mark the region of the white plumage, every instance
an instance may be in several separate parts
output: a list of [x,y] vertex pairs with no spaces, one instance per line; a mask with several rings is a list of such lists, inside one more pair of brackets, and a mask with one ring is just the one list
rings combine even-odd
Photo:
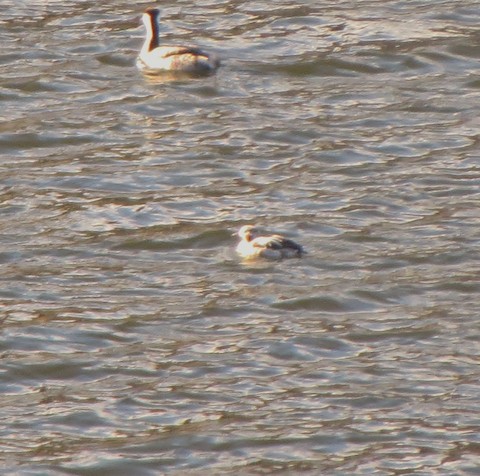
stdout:
[[264,258],[276,260],[285,258],[300,257],[306,252],[302,246],[291,240],[281,235],[275,234],[273,235],[261,236],[259,229],[252,225],[245,225],[239,230],[238,235],[241,239],[236,248],[237,253],[244,258],[249,259],[260,258]]
[[159,41],[159,23],[160,11],[155,8],[149,8],[143,13],[142,20],[146,29],[146,38],[143,46],[137,59],[137,67],[142,70],[149,71],[166,71],[190,74],[208,75],[214,73],[220,65],[219,59],[214,55],[206,52],[194,46],[160,46]]

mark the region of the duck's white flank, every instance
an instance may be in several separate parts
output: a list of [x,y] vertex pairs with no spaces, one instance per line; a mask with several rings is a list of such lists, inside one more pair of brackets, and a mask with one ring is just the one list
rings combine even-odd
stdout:
[[146,29],[146,38],[137,60],[137,67],[142,70],[151,71],[167,71],[191,74],[213,74],[220,65],[219,59],[214,55],[206,52],[194,46],[160,46],[159,39],[159,25],[160,11],[155,8],[149,8],[143,13],[142,20]]
[[272,235],[262,236],[259,229],[252,225],[245,225],[239,230],[238,234],[241,239],[236,248],[237,253],[241,256],[246,259],[264,258],[276,260],[285,258],[300,257],[306,252],[302,246],[291,240],[281,235],[276,234]]

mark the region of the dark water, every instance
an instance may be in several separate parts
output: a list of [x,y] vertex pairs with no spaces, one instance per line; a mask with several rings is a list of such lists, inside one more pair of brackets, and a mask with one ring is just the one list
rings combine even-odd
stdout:
[[[3,1],[0,16],[1,211],[0,216],[1,308],[0,457],[4,475],[306,474],[319,475],[480,475],[480,277],[479,188],[480,11],[475,1],[222,1],[164,2],[162,34],[172,42],[193,42],[221,54],[225,64],[215,78],[184,80],[144,78],[133,65],[144,36],[137,17],[149,3],[74,1]],[[310,250],[304,260],[244,264],[235,257],[233,233],[242,225],[254,222],[298,240]]]

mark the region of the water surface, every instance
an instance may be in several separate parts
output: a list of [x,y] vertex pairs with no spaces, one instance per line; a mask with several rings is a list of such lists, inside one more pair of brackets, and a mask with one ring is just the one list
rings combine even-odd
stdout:
[[[212,474],[480,475],[479,348],[479,109],[480,14],[474,1],[299,1],[168,2],[162,5],[162,33],[169,42],[193,42],[218,53],[225,64],[215,77],[193,80],[143,77],[133,66],[144,35],[138,17],[148,3],[116,2],[115,8],[92,1],[4,1],[0,16],[3,47],[0,56],[0,154],[1,201],[0,228],[2,355],[0,389],[2,474],[97,475]],[[234,232],[244,224],[254,222],[302,242],[310,253],[302,260],[243,263],[236,257]]]

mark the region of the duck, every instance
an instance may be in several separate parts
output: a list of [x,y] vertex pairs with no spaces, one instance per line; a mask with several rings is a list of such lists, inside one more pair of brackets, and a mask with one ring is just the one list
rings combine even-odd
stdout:
[[244,259],[266,258],[272,260],[280,260],[286,258],[300,257],[306,254],[304,247],[290,239],[278,234],[268,235],[262,235],[260,229],[254,225],[243,225],[237,233],[241,239],[236,248],[236,252]]
[[137,59],[137,67],[141,70],[151,72],[158,72],[165,71],[199,75],[209,75],[214,73],[220,67],[220,61],[216,55],[208,53],[195,46],[160,46],[159,35],[159,28],[160,10],[156,8],[147,8],[141,17],[146,30],[146,36],[145,41]]

